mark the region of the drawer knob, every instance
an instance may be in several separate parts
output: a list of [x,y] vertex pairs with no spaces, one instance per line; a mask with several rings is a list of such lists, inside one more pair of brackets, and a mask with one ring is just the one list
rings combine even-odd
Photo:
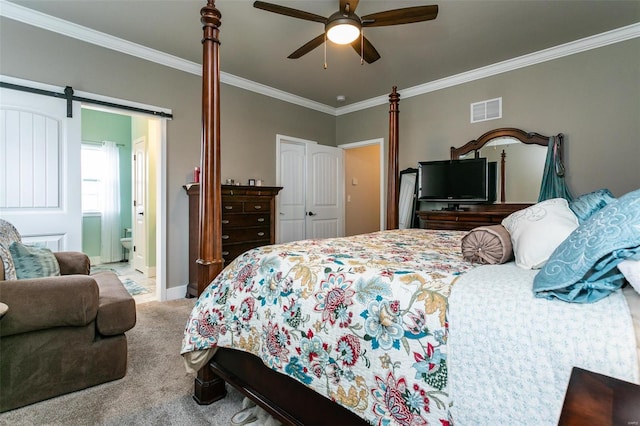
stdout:
[[259,210],[263,207],[260,205],[254,205],[254,209]]
[[259,222],[263,222],[266,220],[263,218],[258,218],[257,221]]
[[227,205],[223,207],[227,210],[232,210],[233,208],[233,206],[232,206]]
[[261,237],[265,235],[265,233],[263,232],[258,232],[258,234],[257,235]]
[[223,250],[222,255],[225,256],[229,255],[229,252],[228,251],[224,251]]
[[229,224],[229,220],[222,220],[222,222],[221,220],[222,224]]
[[221,239],[222,238],[224,240],[229,239],[229,235],[222,235]]

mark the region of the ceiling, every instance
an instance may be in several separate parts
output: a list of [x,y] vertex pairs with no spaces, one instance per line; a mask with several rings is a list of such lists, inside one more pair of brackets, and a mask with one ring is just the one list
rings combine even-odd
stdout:
[[[222,13],[220,63],[223,72],[287,92],[332,107],[338,107],[388,94],[394,84],[401,90],[458,74],[632,24],[640,22],[640,1],[550,0],[444,0],[404,1],[361,0],[356,12],[361,16],[385,10],[422,5],[439,4],[439,15],[434,21],[365,29],[365,34],[381,55],[381,59],[373,63],[361,65],[359,56],[351,47],[328,44],[326,51],[328,68],[324,70],[324,50],[323,45],[299,59],[286,59],[290,53],[323,32],[323,24],[280,15],[253,8],[252,1],[236,0],[217,0],[215,5]],[[12,0],[13,3],[197,63],[202,63],[200,10],[207,0]],[[273,0],[271,3],[303,10],[327,17],[338,10],[338,0]],[[337,95],[344,95],[347,101],[337,102]]]

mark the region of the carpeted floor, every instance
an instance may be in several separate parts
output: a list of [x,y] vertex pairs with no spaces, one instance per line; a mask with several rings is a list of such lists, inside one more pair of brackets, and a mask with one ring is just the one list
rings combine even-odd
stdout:
[[226,399],[207,406],[200,406],[192,400],[194,377],[185,370],[180,352],[182,335],[187,318],[196,299],[180,299],[166,302],[150,302],[137,305],[137,322],[135,327],[127,333],[129,353],[127,375],[122,379],[97,386],[0,414],[0,425],[178,425],[229,425],[231,417],[242,407],[242,395],[230,387]]

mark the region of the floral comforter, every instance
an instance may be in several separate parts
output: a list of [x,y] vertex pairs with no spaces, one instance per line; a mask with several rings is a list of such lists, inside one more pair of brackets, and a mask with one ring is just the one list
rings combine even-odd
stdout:
[[259,356],[267,366],[292,377],[351,410],[372,424],[447,425],[449,421],[447,354],[448,325],[447,318],[448,299],[454,280],[473,266],[462,259],[460,245],[464,232],[409,229],[386,231],[344,238],[302,241],[253,249],[236,258],[211,284],[199,298],[187,323],[183,340],[182,353],[220,346],[244,350]]

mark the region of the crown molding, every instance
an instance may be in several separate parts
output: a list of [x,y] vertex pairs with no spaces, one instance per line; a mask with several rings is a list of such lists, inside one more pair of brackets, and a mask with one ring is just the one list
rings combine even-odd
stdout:
[[[640,23],[637,23],[515,58],[427,83],[398,90],[404,99],[481,79],[593,49],[640,37]],[[201,65],[193,62],[104,33],[87,28],[4,0],[0,0],[0,16],[24,23],[136,57],[199,76],[203,75]],[[336,108],[221,71],[221,83],[230,85],[334,116],[343,115],[388,103],[388,94],[382,95],[359,102]]]
[[[514,58],[473,70],[423,84],[398,90],[402,99],[408,98],[447,88],[530,66],[605,46],[640,37],[640,23],[637,23],[585,38],[529,54]],[[337,116],[381,105],[388,103],[388,95],[382,95],[374,98],[337,108],[336,112]]]
[[221,72],[221,82],[227,84],[265,95],[287,102],[325,113],[331,115],[335,115],[336,108],[314,101],[268,86],[246,79],[227,73]]

